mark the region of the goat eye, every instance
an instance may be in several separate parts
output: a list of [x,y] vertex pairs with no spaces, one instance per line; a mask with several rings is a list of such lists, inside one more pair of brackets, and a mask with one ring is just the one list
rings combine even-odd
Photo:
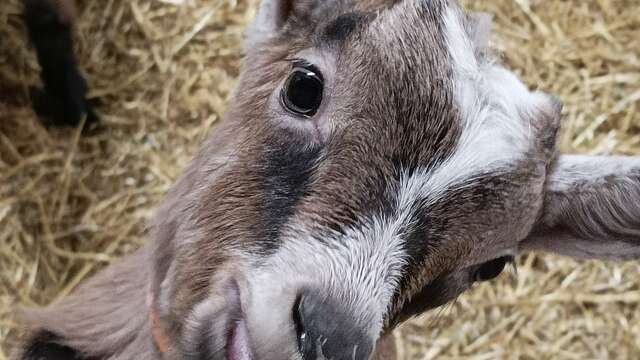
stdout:
[[296,62],[291,73],[285,83],[281,93],[281,102],[285,109],[294,114],[306,117],[310,117],[314,115],[320,106],[322,100],[324,85],[322,75],[315,66],[306,63]]
[[295,329],[296,333],[296,337],[298,342],[298,348],[301,352],[304,347],[306,340],[306,331],[303,324],[303,320],[301,312],[301,305],[302,299],[299,295],[294,304],[292,316]]
[[488,281],[494,279],[501,274],[506,264],[513,261],[513,257],[509,256],[504,256],[487,262],[481,265],[476,271],[474,277],[474,281]]

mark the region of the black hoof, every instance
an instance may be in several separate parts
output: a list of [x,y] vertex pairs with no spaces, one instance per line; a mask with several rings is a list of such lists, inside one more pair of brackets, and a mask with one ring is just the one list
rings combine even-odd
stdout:
[[95,112],[94,107],[99,102],[95,100],[87,100],[82,97],[74,96],[71,94],[58,94],[45,91],[39,88],[31,88],[31,98],[33,108],[43,124],[48,127],[77,127],[85,118],[84,129],[89,130],[95,128],[99,122],[99,118]]
[[71,24],[63,21],[52,1],[48,0],[27,0],[25,6],[25,21],[29,30],[29,35],[31,42],[34,46],[41,69],[42,90],[32,90],[33,107],[46,126],[77,126],[85,119],[85,129],[91,128],[99,121],[94,109],[94,103],[86,98],[87,90],[87,84],[77,67],[73,47]]

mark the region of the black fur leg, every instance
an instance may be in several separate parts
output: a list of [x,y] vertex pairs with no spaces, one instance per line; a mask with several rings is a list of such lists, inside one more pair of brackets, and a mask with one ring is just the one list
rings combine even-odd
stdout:
[[56,8],[51,0],[25,0],[25,19],[29,33],[30,41],[34,45],[39,63],[41,67],[41,77],[44,87],[44,91],[39,93],[34,100],[34,108],[40,117],[48,121],[44,123],[59,126],[77,126],[84,116],[86,116],[86,125],[90,125],[98,120],[91,103],[86,99],[87,89],[87,84],[78,70],[73,50],[71,24],[63,21]]
[[92,358],[84,357],[76,350],[67,346],[57,343],[58,338],[54,334],[44,331],[33,337],[22,356],[20,360],[93,360]]

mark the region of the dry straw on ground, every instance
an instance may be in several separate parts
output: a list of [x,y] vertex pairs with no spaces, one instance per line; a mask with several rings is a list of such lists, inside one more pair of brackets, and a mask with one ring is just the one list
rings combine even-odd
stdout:
[[[25,45],[26,37],[20,18],[20,0],[4,0],[0,6],[0,360],[7,358],[17,335],[13,309],[15,304],[40,305],[62,297],[83,279],[139,246],[145,240],[144,225],[163,194],[191,157],[199,142],[223,115],[227,97],[238,73],[242,29],[254,12],[255,1],[231,0],[173,0],[87,0],[82,3],[81,19],[76,29],[79,59],[92,87],[92,96],[100,99],[104,130],[93,137],[79,137],[77,130],[43,130],[29,107],[28,88],[38,82],[33,52]],[[640,359],[640,266],[636,263],[619,264],[573,261],[552,256],[529,255],[520,259],[518,277],[503,276],[500,281],[477,287],[444,310],[410,322],[397,333],[405,359]],[[552,91],[565,101],[565,131],[561,140],[561,150],[594,153],[640,153],[640,4],[635,0],[486,0],[468,1],[468,5],[494,13],[496,22],[495,47],[504,52],[504,61],[531,85]]]

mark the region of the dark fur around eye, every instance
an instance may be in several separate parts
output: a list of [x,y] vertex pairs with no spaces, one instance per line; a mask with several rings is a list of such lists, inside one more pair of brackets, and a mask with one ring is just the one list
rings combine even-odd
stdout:
[[514,260],[512,256],[504,256],[486,262],[481,265],[476,269],[474,277],[475,281],[488,281],[494,279],[500,275],[508,263],[513,263]]
[[407,320],[412,317],[444,305],[450,302],[470,287],[474,281],[486,281],[494,279],[501,274],[507,264],[515,264],[514,256],[503,256],[463,270],[456,273],[447,273],[439,276],[428,283],[395,313],[391,315],[389,323],[392,327]]
[[390,323],[394,326],[405,321],[414,316],[417,316],[427,311],[443,305],[455,298],[463,289],[459,289],[452,285],[457,283],[451,275],[444,275],[435,279],[425,286],[406,303],[399,312],[393,315]]

